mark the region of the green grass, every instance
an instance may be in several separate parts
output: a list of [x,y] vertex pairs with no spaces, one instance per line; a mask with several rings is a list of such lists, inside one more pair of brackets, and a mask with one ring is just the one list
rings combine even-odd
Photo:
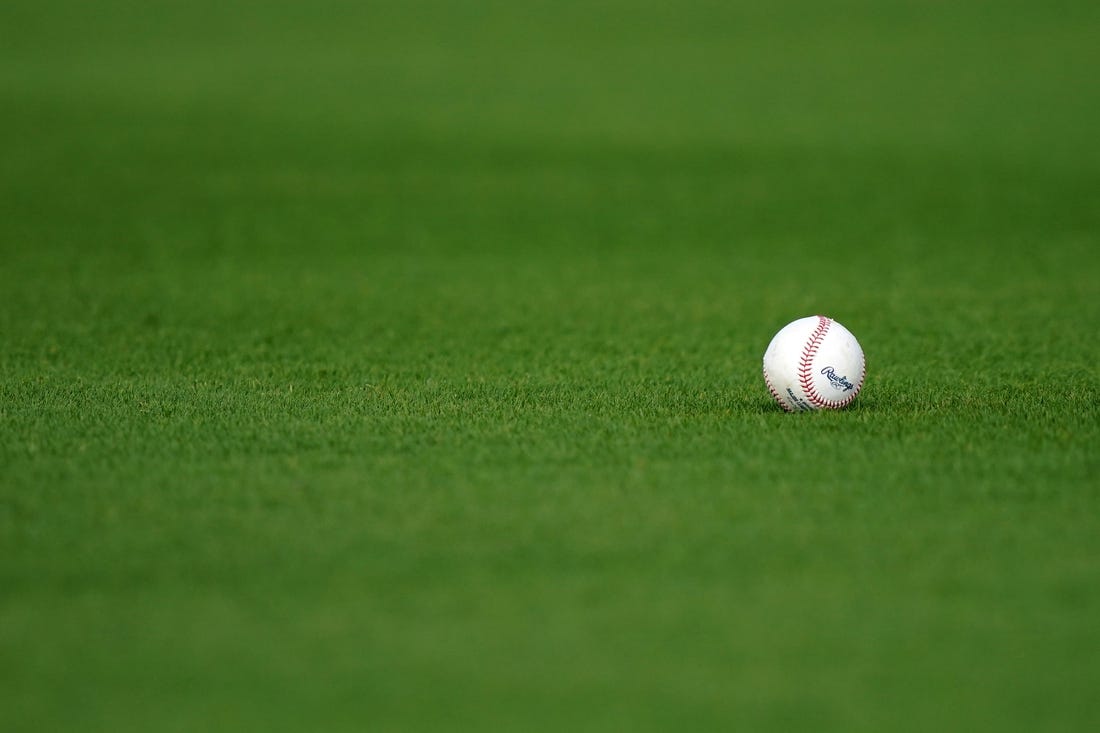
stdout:
[[[3,731],[561,730],[1068,731],[1100,726],[1100,421],[1100,147],[1100,13],[1094,3],[790,3],[774,10],[724,3],[85,3],[6,1],[0,9],[0,721]],[[823,311],[855,332],[868,354],[869,380],[852,410],[789,416],[772,403],[760,375],[760,355],[785,322]]]

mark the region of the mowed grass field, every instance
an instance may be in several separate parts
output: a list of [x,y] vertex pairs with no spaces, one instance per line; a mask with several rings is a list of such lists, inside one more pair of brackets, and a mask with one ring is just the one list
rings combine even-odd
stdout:
[[[594,3],[552,2],[5,2],[0,7],[0,727],[5,731],[696,731],[1086,731],[1100,727],[1100,423],[1100,86],[1100,6],[1091,2]],[[790,319],[827,313],[854,331],[868,354],[868,382],[853,408],[842,412],[786,415],[770,400],[759,371],[769,338]]]

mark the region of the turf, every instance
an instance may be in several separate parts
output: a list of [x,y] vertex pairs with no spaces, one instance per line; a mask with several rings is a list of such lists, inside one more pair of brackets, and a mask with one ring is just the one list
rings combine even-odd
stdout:
[[[1097,480],[1100,294],[1099,12],[1095,3],[711,3],[87,3],[6,1],[0,8],[0,721],[3,731],[579,730],[1066,731],[1100,726],[1100,484]],[[839,319],[863,342],[870,369],[864,392],[845,412],[787,415],[772,403],[759,374],[762,349],[785,322],[821,311]]]

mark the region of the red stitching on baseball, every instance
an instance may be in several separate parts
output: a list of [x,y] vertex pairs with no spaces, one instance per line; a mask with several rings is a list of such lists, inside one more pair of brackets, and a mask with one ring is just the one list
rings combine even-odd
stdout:
[[789,413],[793,413],[795,410],[782,398],[773,385],[766,367],[763,370],[764,379],[769,390],[773,397],[783,410]]
[[833,408],[838,409],[847,406],[858,394],[861,389],[865,372],[865,356],[861,354],[860,377],[853,392],[842,400],[828,400],[819,394],[813,384],[813,369],[812,362],[832,322],[829,318],[818,315],[819,323],[803,350],[799,371],[799,383],[809,402],[819,408]]
[[827,402],[817,392],[813,385],[812,372],[812,360],[818,350],[831,322],[828,318],[819,315],[817,326],[811,335],[803,350],[799,368],[799,383],[809,402],[819,408],[828,406]]

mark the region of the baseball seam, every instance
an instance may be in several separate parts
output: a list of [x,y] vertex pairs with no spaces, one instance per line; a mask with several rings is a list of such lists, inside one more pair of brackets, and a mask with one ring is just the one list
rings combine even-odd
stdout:
[[794,408],[789,405],[786,400],[783,399],[775,388],[772,382],[766,367],[764,367],[763,374],[766,384],[771,394],[777,403],[781,406],[783,410],[790,413],[795,412]]
[[799,367],[799,383],[809,402],[819,408],[827,408],[838,409],[847,406],[858,394],[861,388],[865,371],[865,358],[861,355],[860,378],[853,392],[842,400],[828,400],[818,393],[813,383],[813,361],[832,323],[831,319],[818,315],[819,322],[803,350]]

